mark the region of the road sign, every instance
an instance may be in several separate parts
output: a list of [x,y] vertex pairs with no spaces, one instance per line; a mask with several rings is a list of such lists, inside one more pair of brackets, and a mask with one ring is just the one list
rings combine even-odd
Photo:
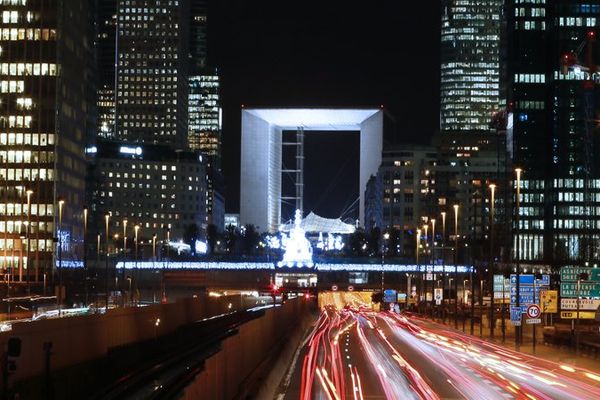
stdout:
[[537,324],[541,323],[541,319],[539,318],[528,318],[530,319],[526,319],[526,323],[529,324]]
[[[519,282],[520,286],[533,286],[534,282],[534,274],[519,274]],[[550,282],[550,276],[546,274],[542,275],[542,279],[535,279],[535,286],[549,286]],[[510,274],[510,284],[516,286],[517,281],[516,274]]]
[[521,307],[517,307],[511,306],[510,309],[510,315],[511,321],[514,326],[520,326],[521,324],[522,311]]
[[554,290],[541,290],[539,300],[540,298],[540,305],[542,309],[542,312],[547,313],[554,313],[558,312],[558,291]]
[[434,291],[434,298],[437,305],[440,305],[443,299],[443,289],[441,288],[435,288]]
[[387,303],[392,303],[397,301],[397,294],[396,290],[390,289],[386,289],[384,292],[383,301]]
[[336,285],[332,285],[331,289],[332,291],[336,291],[338,290],[338,286]]
[[588,280],[591,281],[600,282],[600,269],[596,268],[582,267],[576,267],[569,266],[560,268],[560,274],[561,282],[569,282],[567,281],[576,282],[580,274],[584,273],[588,273]]
[[577,313],[577,311],[561,311],[560,315],[562,319],[576,319],[578,314],[579,314],[579,319],[595,319],[595,315],[596,313],[592,311],[581,311]]
[[[579,309],[582,310],[594,311],[600,307],[600,300],[590,299],[579,299]],[[562,298],[560,303],[561,307],[561,310],[577,310],[577,298]]]
[[540,307],[536,304],[532,304],[528,306],[527,309],[526,313],[528,318],[532,319],[536,319],[541,315],[541,311]]
[[349,291],[353,291],[354,289],[355,288],[351,285],[349,285],[347,289]]
[[[579,297],[600,297],[600,283],[586,282],[580,282]],[[561,282],[560,289],[561,297],[577,297],[577,283],[571,282]]]

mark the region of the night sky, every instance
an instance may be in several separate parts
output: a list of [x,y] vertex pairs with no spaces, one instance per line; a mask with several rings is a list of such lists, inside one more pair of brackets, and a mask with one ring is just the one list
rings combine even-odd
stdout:
[[[333,0],[291,2],[287,1],[266,1],[212,0],[209,6],[209,62],[218,67],[222,80],[223,128],[223,166],[226,182],[226,212],[239,212],[240,108],[243,103],[247,107],[377,107],[383,105],[395,119],[399,136],[407,143],[426,143],[439,126],[439,77],[440,7],[439,0],[414,2],[402,1],[385,1],[353,2]],[[342,208],[341,202],[352,201],[358,194],[357,189],[345,199],[317,199],[307,186],[305,193],[305,212],[315,208],[324,216],[336,216]],[[305,182],[313,182],[313,193],[329,190],[327,179],[319,179],[321,168],[307,168]],[[345,162],[343,155],[356,150],[357,144],[351,140],[345,140],[335,148],[337,164]],[[345,169],[337,179],[343,182],[356,179],[358,163]],[[314,151],[307,147],[307,158],[320,159],[319,148],[326,149],[321,156],[331,155],[332,147],[317,146]]]

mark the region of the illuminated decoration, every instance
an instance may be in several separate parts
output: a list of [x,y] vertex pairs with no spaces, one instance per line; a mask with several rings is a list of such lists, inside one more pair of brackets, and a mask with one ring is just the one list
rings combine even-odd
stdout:
[[199,240],[196,240],[195,243],[195,252],[198,254],[206,254],[208,250],[208,248],[207,243]]
[[313,267],[314,265],[312,258],[312,246],[306,237],[304,229],[301,228],[302,219],[300,210],[296,210],[295,217],[294,227],[289,234],[289,238],[286,234],[282,234],[282,246],[285,250],[282,261],[278,262],[279,267],[287,266],[288,267]]
[[[83,261],[64,260],[63,258],[61,266],[60,264],[60,267],[65,268],[83,268],[84,266]],[[59,261],[57,258],[55,261],[55,267],[59,269]]]
[[334,250],[338,251],[343,250],[344,244],[340,235],[336,236],[330,233],[328,235],[326,240],[324,240],[322,232],[319,232],[319,238],[316,247],[322,250],[327,251]]
[[[329,234],[350,234],[354,233],[356,229],[354,225],[345,223],[338,218],[325,218],[317,215],[311,212],[301,221],[301,226],[305,232],[317,232]],[[294,227],[294,223],[290,223],[280,226],[279,231],[288,232]]]
[[183,252],[190,253],[191,251],[191,246],[188,244],[183,242],[183,240],[181,240],[177,242],[172,241],[168,242],[169,247],[176,250],[178,255],[182,254]]
[[142,149],[140,146],[134,147],[124,146],[120,146],[119,151],[120,153],[124,154],[139,155],[137,156],[142,155]]
[[272,249],[280,249],[281,247],[281,240],[276,236],[267,236],[266,238],[267,246]]
[[[135,269],[136,267],[140,269],[163,269],[161,268],[176,270],[274,270],[275,266],[271,263],[261,262],[211,262],[191,261],[179,262],[171,261],[167,263],[140,262],[130,261],[119,261],[116,266],[117,269]],[[315,265],[315,269],[320,272],[335,271],[364,272],[379,272],[381,271],[388,272],[413,273],[418,272],[424,272],[425,265],[384,264],[386,265],[376,264],[320,263]],[[455,274],[455,266],[445,266],[435,265],[433,272],[438,273],[444,272],[450,275]],[[473,267],[469,266],[457,266],[456,273],[467,273],[473,271]],[[66,267],[75,267],[69,263]],[[65,265],[65,261],[63,261],[63,268]],[[429,264],[428,268],[432,268]]]

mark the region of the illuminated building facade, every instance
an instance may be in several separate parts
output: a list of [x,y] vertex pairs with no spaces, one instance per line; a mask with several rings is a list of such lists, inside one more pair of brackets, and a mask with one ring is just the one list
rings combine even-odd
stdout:
[[466,132],[477,133],[488,132],[491,115],[502,106],[500,87],[500,44],[502,13],[504,0],[442,0],[441,55],[441,108],[440,123],[442,132]]
[[[91,63],[93,59],[89,1],[58,1],[2,0],[0,17],[0,270],[14,282],[34,282],[37,288],[27,287],[41,293],[41,282],[52,279],[53,265],[81,260],[83,248],[83,214],[86,164],[83,150],[87,137],[94,127],[88,125],[94,106],[90,104],[92,85],[82,84],[89,79],[93,79]],[[58,237],[58,246],[52,241]]]
[[508,39],[512,45],[508,48],[508,101],[511,113],[508,129],[513,139],[512,148],[515,166],[523,169],[521,186],[520,221],[518,234],[515,226],[514,248],[519,244],[519,257],[523,262],[558,266],[575,263],[595,262],[600,254],[600,159],[596,156],[600,150],[599,132],[595,121],[599,112],[600,96],[597,73],[591,76],[587,69],[588,65],[600,65],[600,46],[595,38],[600,32],[600,0],[515,1],[508,1],[507,15]]
[[117,0],[104,0],[98,2],[96,23],[97,29],[97,35],[96,39],[97,47],[98,82],[97,105],[98,112],[97,131],[97,136],[104,139],[115,139],[115,95],[116,73],[115,66],[117,61],[116,54],[117,14]]
[[[94,150],[96,180],[99,184],[94,194],[97,214],[103,216],[110,213],[109,230],[122,244],[125,227],[128,238],[133,237],[135,224],[139,226],[139,239],[146,241],[156,234],[158,240],[166,240],[166,230],[170,228],[170,240],[177,241],[183,239],[186,231],[195,224],[199,233],[205,230],[207,222],[205,207],[206,199],[205,166],[202,153],[174,150],[168,146],[156,145],[126,145],[121,142],[111,142],[99,141]],[[124,219],[129,223],[124,227]],[[98,226],[104,226],[103,220]]]
[[[485,146],[481,147],[443,140],[430,146],[411,145],[391,146],[384,149],[379,175],[382,181],[382,229],[394,228],[400,231],[398,252],[402,255],[412,257],[415,251],[416,230],[428,224],[429,234],[427,241],[431,242],[431,219],[437,219],[436,237],[439,242],[442,238],[442,212],[446,212],[446,241],[454,231],[454,204],[459,205],[459,230],[462,240],[477,251],[481,250],[480,256],[487,253],[487,248],[481,249],[476,248],[485,242],[489,229],[490,194],[488,186],[491,182],[497,183],[498,171],[504,169],[504,160],[498,158],[496,152]],[[497,220],[501,202],[497,191],[495,200]],[[465,261],[474,256],[466,251],[461,251],[461,257],[466,257]],[[422,229],[422,240],[425,240],[425,230]],[[448,138],[449,134],[441,134],[442,138]],[[468,143],[474,140],[464,140]]]
[[220,92],[220,79],[215,68],[209,67],[208,54],[208,5],[206,0],[195,0],[190,3],[190,55],[191,69],[189,81],[188,106],[188,144],[191,150],[203,152],[206,156],[207,166],[207,210],[209,217],[209,223],[214,224],[218,230],[222,230],[224,225],[224,201],[223,196],[224,188],[221,167],[221,115]]
[[187,149],[187,132],[189,57],[189,2],[185,0],[119,0],[117,6],[117,24],[116,52],[118,60],[116,75],[116,139],[131,143],[162,144],[179,149]]

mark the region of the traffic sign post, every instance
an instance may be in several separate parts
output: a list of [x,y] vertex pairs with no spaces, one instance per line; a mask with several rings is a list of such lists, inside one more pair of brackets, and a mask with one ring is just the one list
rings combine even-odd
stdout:
[[511,323],[515,326],[520,326],[521,324],[522,311],[521,307],[511,306],[510,307],[510,315]]
[[541,315],[541,311],[540,307],[536,304],[531,304],[527,307],[526,314],[529,319],[538,319]]

